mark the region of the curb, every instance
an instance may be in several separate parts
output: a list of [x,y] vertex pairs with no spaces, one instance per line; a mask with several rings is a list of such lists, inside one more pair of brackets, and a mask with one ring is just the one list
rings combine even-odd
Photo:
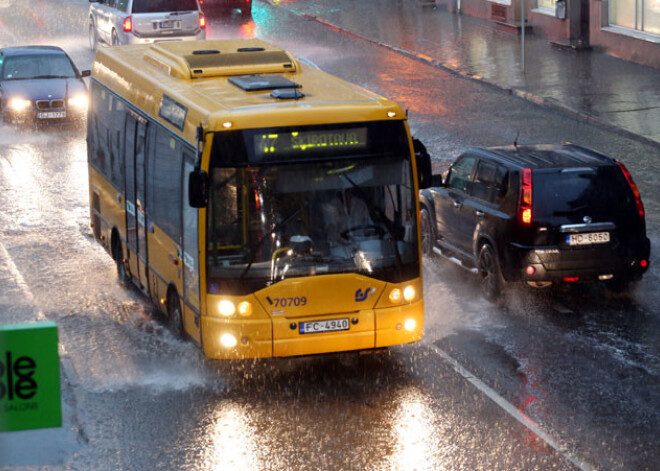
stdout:
[[[372,39],[339,26],[315,15],[301,14],[288,10],[293,15],[308,21],[313,21],[341,34],[350,37],[368,42],[431,66],[439,68],[460,77],[477,81],[533,103],[577,118],[602,128],[616,133],[631,139],[641,141],[652,146],[660,148],[660,142],[648,137],[633,132],[590,114],[573,108],[560,102],[553,98],[539,96],[523,90],[506,86],[490,80],[478,75],[460,70],[429,56],[410,50]],[[274,7],[279,5],[273,4],[272,0],[261,0]]]

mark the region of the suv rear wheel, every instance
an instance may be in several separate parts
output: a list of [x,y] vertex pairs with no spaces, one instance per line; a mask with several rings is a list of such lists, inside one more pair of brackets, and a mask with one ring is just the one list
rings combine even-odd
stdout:
[[90,18],[89,25],[89,41],[90,47],[92,51],[96,51],[98,43],[98,39],[96,30],[93,19]]
[[499,262],[496,254],[493,248],[490,244],[486,243],[482,247],[479,253],[478,265],[478,269],[481,280],[481,288],[483,296],[488,300],[492,302],[499,301],[501,298],[505,283],[501,273]]
[[120,43],[116,30],[114,30],[113,29],[111,39],[112,37],[112,46],[116,46],[120,45]]

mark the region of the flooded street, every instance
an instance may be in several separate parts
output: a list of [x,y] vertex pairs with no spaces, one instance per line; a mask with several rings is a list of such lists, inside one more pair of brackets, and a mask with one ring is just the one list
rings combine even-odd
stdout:
[[[237,13],[208,15],[208,38],[258,37],[288,49],[311,64],[398,102],[408,113],[411,132],[428,146],[435,168],[442,168],[468,146],[511,144],[518,134],[526,143],[570,141],[600,150],[624,161],[634,176],[644,199],[648,237],[652,245],[650,270],[629,296],[611,294],[600,286],[565,290],[513,289],[503,307],[496,307],[480,297],[477,277],[442,259],[423,258],[425,329],[423,341],[370,355],[344,354],[303,358],[224,362],[207,360],[193,342],[176,339],[139,290],[118,283],[115,263],[94,239],[90,224],[86,126],[26,128],[0,124],[0,324],[10,324],[49,320],[58,323],[64,420],[63,428],[0,434],[0,469],[336,470],[341,469],[388,470],[654,469],[660,458],[660,349],[660,260],[656,248],[660,242],[660,193],[656,183],[660,170],[657,147],[536,105],[479,82],[475,82],[335,30],[303,15],[314,13],[330,20],[342,16],[342,6],[324,7],[317,2],[254,2],[252,19],[243,21]],[[32,0],[20,4],[0,0],[0,44],[48,43],[65,48],[81,70],[90,68],[94,56],[87,43],[86,19],[88,3],[80,0],[47,2]],[[378,24],[363,23],[361,34],[369,35],[395,21],[384,17]],[[422,25],[414,25],[406,40],[426,41]]]

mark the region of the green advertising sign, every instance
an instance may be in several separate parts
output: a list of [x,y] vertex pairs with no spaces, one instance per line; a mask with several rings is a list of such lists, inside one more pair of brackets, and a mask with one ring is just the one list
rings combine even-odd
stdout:
[[60,374],[59,366],[57,325],[53,322],[41,322],[30,324],[0,325],[0,432],[41,428],[60,427],[62,423],[61,410]]

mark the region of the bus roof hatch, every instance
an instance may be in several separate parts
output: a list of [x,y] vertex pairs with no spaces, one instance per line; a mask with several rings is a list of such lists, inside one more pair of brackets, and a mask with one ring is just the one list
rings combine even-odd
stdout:
[[288,51],[259,40],[239,41],[203,41],[203,47],[196,41],[167,42],[155,43],[148,48],[144,56],[147,61],[166,71],[171,75],[180,78],[200,78],[254,74],[293,72],[298,70],[297,61]]

